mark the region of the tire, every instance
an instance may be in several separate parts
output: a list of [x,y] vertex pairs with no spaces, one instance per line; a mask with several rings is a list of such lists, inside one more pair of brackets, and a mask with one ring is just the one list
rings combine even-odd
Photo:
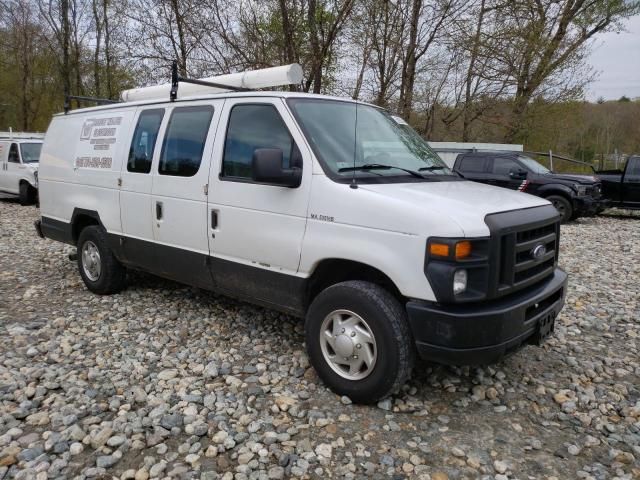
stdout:
[[[362,281],[347,281],[328,287],[313,300],[306,317],[305,330],[306,343],[310,361],[325,384],[338,394],[347,396],[355,403],[373,403],[397,391],[409,379],[415,359],[415,349],[409,328],[406,313],[400,302],[385,289],[373,283]],[[340,365],[330,359],[358,359],[359,355],[363,360],[354,360],[353,371],[346,365]],[[355,367],[358,362],[362,363],[360,368]],[[365,360],[369,358],[369,366]]]
[[35,202],[35,189],[31,185],[24,181],[19,184],[19,201],[20,205],[24,206],[31,205]]
[[561,223],[566,223],[573,219],[574,213],[573,208],[571,204],[565,197],[558,195],[552,195],[545,198],[552,203],[555,208],[557,209],[561,216]]
[[126,269],[117,260],[108,244],[106,234],[103,228],[98,226],[88,226],[81,231],[77,244],[77,261],[80,274],[87,288],[94,293],[103,295],[116,293],[124,289],[126,285]]

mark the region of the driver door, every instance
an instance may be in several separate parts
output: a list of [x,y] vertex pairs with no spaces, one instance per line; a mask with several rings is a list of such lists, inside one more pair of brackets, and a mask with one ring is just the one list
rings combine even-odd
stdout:
[[19,193],[19,186],[20,168],[26,168],[22,166],[20,159],[19,147],[17,143],[11,143],[4,174],[5,185],[4,186],[5,190],[15,194]]
[[[292,117],[280,98],[253,98],[227,99],[223,107],[219,130],[224,137],[215,143],[211,168],[208,212],[209,226],[208,236],[211,255],[211,270],[216,286],[220,289],[255,298],[268,303],[287,303],[282,299],[291,294],[290,280],[295,278],[299,266],[303,236],[305,231],[312,174],[312,156]],[[256,183],[252,178],[252,159],[254,151],[260,148],[278,148],[283,151],[283,167],[294,165],[302,167],[302,180],[299,187],[294,188]]]
[[527,178],[526,171],[524,175],[519,175],[517,172],[524,171],[523,167],[513,159],[508,157],[494,157],[490,163],[490,170],[495,180],[495,185],[500,187],[507,188],[514,190],[519,190],[525,183]]

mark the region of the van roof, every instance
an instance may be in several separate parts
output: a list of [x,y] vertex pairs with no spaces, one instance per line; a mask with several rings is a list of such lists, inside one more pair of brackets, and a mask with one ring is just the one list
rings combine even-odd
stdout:
[[107,111],[117,109],[147,105],[153,105],[175,103],[213,99],[253,97],[268,97],[291,98],[305,98],[340,101],[372,106],[378,108],[378,106],[365,102],[357,101],[347,97],[330,96],[326,95],[296,92],[274,91],[243,91],[239,92],[223,92],[206,95],[201,95],[179,98],[173,103],[168,99],[156,99],[116,103],[92,107],[82,108],[71,110],[66,114],[62,112],[56,114],[53,116],[63,116],[81,113]]

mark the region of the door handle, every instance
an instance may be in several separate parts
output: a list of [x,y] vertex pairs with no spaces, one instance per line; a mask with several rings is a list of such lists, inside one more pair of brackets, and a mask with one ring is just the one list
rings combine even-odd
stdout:
[[163,216],[163,206],[162,202],[156,202],[156,218],[157,220],[161,220]]
[[214,210],[211,210],[211,229],[217,229],[218,223],[218,211]]

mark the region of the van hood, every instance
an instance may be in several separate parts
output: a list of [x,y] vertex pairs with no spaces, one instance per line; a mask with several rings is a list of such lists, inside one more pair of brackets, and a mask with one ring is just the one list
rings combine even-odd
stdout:
[[488,235],[488,228],[484,220],[487,215],[500,212],[532,208],[550,204],[548,201],[532,195],[503,188],[491,186],[469,181],[428,181],[426,182],[387,184],[361,184],[357,187],[388,198],[389,202],[405,204],[408,211],[418,208],[426,212],[432,212],[447,216],[453,222],[457,223],[467,237]]

